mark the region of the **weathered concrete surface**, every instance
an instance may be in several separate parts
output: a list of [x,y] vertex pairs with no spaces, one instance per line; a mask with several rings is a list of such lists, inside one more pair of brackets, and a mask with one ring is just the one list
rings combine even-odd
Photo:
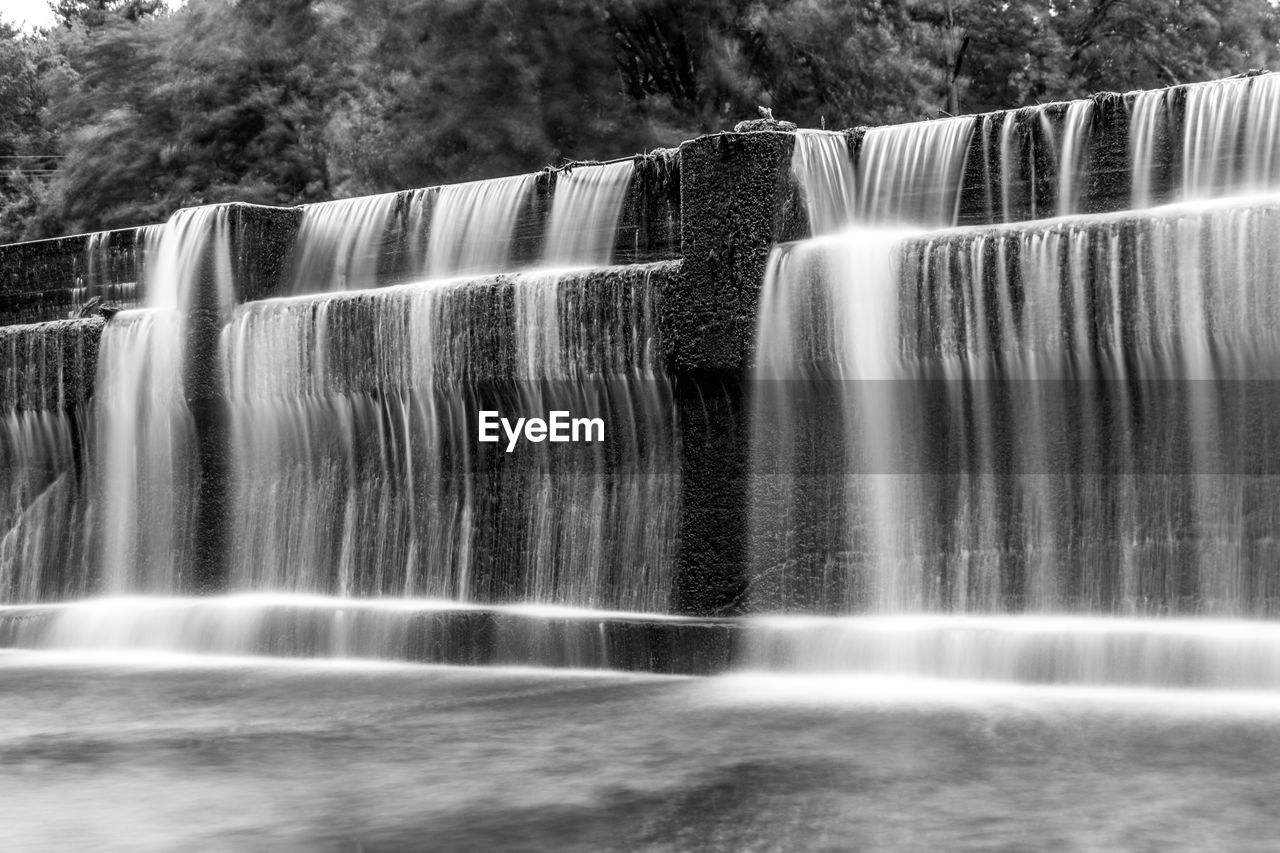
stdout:
[[754,334],[758,299],[769,252],[776,242],[804,237],[809,229],[790,167],[794,141],[793,134],[766,132],[742,134],[724,133],[697,139],[682,145],[682,274],[677,291],[663,295],[663,322],[671,352],[671,367],[678,372],[725,371],[736,373],[746,365]]
[[680,549],[673,607],[679,613],[720,614],[739,612],[745,605],[750,445],[743,377],[753,351],[758,301],[769,254],[775,242],[802,237],[809,228],[790,168],[795,136],[790,133],[760,132],[703,137],[681,146],[683,229],[681,274],[662,295],[662,327],[676,388],[675,398],[682,439]]
[[145,229],[122,229],[95,234],[71,236],[23,243],[0,245],[0,325],[32,323],[69,317],[88,300],[97,296],[114,303],[128,303],[134,299],[134,283],[140,280],[141,234]]
[[288,257],[294,241],[301,218],[301,209],[238,204],[231,206],[230,217],[233,266],[238,301],[248,301],[280,294],[287,270]]
[[26,411],[59,409],[72,412],[92,396],[95,382],[99,343],[104,323],[101,317],[34,324],[0,327],[0,410],[11,409]]

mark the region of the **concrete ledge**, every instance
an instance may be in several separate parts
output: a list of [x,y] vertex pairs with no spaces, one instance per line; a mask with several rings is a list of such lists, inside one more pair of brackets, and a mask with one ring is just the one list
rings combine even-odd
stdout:
[[[130,601],[115,613],[108,602],[89,601],[64,605],[0,608],[0,648],[144,651],[151,649],[185,653],[311,658],[350,658],[477,666],[527,666],[615,670],[666,674],[707,675],[726,671],[732,663],[739,625],[731,621],[675,619],[655,616],[581,612],[559,615],[551,607],[546,614],[501,608],[460,608],[416,609],[411,606],[388,606],[377,600],[329,600],[322,604],[236,604],[231,599],[214,598],[185,602],[162,599]],[[92,624],[87,633],[76,633],[84,618]]]
[[0,326],[0,409],[35,410],[72,410],[92,397],[95,382],[99,341],[105,324],[101,317],[12,326]]

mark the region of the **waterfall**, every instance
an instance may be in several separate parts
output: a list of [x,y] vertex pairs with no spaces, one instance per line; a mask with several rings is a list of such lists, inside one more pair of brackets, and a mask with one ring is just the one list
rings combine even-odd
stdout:
[[62,412],[33,412],[6,410],[0,413],[0,469],[6,472],[4,488],[0,493],[0,602],[27,602],[83,592],[73,572],[64,572],[69,581],[58,581],[58,569],[76,561],[74,531],[83,518],[75,475],[75,451],[70,419]]
[[618,220],[626,193],[635,170],[634,160],[589,166],[575,166],[558,174],[542,263],[548,266],[599,266],[609,264],[612,260]]
[[175,592],[191,581],[195,511],[193,494],[200,474],[196,450],[196,420],[188,403],[189,336],[192,312],[200,311],[204,324],[219,322],[218,315],[234,301],[228,208],[222,205],[179,210],[164,227],[149,233],[155,244],[146,247],[145,307],[118,313],[103,330],[96,385],[96,486],[99,521],[99,570],[102,590]]
[[[817,538],[797,529],[793,542],[763,542],[755,572],[765,609],[815,606],[821,610],[1074,610],[1122,612],[1273,613],[1280,599],[1270,532],[1280,501],[1266,454],[1274,450],[1265,420],[1280,362],[1278,253],[1280,219],[1273,203],[1251,207],[1196,205],[1160,209],[1139,220],[1124,214],[1053,221],[1040,225],[900,237],[861,232],[781,248],[775,256],[764,299],[782,308],[761,315],[758,370],[805,380],[782,383],[771,409],[760,416],[771,430],[804,430],[815,383],[835,379],[840,404],[824,403],[847,427],[820,459],[792,457],[796,493],[782,496],[791,514],[804,513]],[[860,482],[889,474],[894,491],[859,500]],[[888,309],[866,294],[869,286],[894,295]],[[834,485],[826,473],[832,463],[844,473]],[[767,491],[759,498],[767,508],[780,499]],[[851,318],[844,304],[858,304],[862,318]],[[777,580],[800,565],[803,577]],[[889,254],[897,266],[867,260]]]
[[85,376],[93,371],[94,340],[102,323],[98,319],[0,327],[0,466],[0,594],[0,602],[44,601],[88,592],[83,531],[87,521],[88,503],[78,474],[85,455],[82,414]]
[[792,173],[801,189],[811,231],[815,235],[826,234],[839,230],[853,219],[857,206],[857,176],[845,134],[819,131],[797,131],[791,165]]
[[138,309],[119,313],[105,328],[102,339],[97,394],[99,490],[101,521],[101,587],[110,592],[138,591],[177,592],[191,556],[192,524],[190,498],[194,475],[195,424],[185,399],[182,377],[183,354],[181,314],[171,309]]
[[1090,145],[1094,124],[1094,100],[1079,100],[1066,103],[1044,104],[984,117],[981,132],[983,150],[986,221],[1008,223],[1051,215],[1069,215],[1081,212],[1090,174]]
[[[656,369],[654,289],[643,266],[639,274],[520,275],[406,285],[361,293],[264,301],[241,305],[223,337],[236,470],[232,588],[500,601],[542,601],[663,612],[670,594],[678,444],[666,383]],[[604,415],[614,435],[605,446],[527,448],[510,454],[476,445],[476,412],[487,406],[528,417],[559,410]]]
[[846,134],[817,131],[797,132],[791,168],[800,185],[813,234],[829,233],[850,222],[899,222],[932,225],[954,224],[958,210],[960,186],[975,121],[971,116],[958,118],[868,129],[863,135],[856,159],[852,166]]
[[322,203],[304,206],[295,244],[287,293],[296,295],[365,289],[388,283],[426,279],[442,279],[509,272],[530,266],[531,253],[518,251],[518,239],[529,241],[534,225],[545,230],[541,265],[563,267],[600,266],[611,262],[621,211],[635,173],[635,162],[631,159],[602,165],[574,164],[556,173],[550,213],[541,212],[535,190],[540,176],[531,174]]
[[[339,200],[304,206],[296,240],[289,293],[323,292],[370,287],[375,282],[379,257],[383,248],[383,243],[401,194],[388,193],[378,195]],[[420,206],[422,197],[415,195],[413,202]]]
[[967,116],[904,125],[872,128],[863,137],[858,162],[859,205],[856,219],[863,222],[904,222],[928,225],[949,225],[954,223],[958,212],[959,190],[975,120]]
[[1081,193],[1086,175],[1089,139],[1093,116],[1093,101],[1089,100],[1071,101],[1064,114],[1058,161],[1057,216],[1081,213]]
[[430,226],[424,275],[433,279],[507,271],[513,267],[511,257],[517,219],[535,184],[534,174],[441,187],[435,197]]
[[[1183,88],[1134,93],[1130,122],[1130,164],[1133,177],[1132,206],[1147,207],[1162,200],[1195,199],[1270,192],[1280,188],[1280,145],[1276,139],[1280,122],[1280,76],[1268,74],[1196,84]],[[1175,176],[1162,176],[1157,168],[1163,151],[1177,152],[1177,167]],[[1173,189],[1166,195],[1161,185],[1171,180]],[[1180,138],[1175,134],[1180,121]]]

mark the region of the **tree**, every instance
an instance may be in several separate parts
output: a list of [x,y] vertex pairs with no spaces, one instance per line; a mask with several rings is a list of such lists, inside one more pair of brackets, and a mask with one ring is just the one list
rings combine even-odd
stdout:
[[32,235],[37,223],[39,202],[48,178],[59,166],[57,137],[48,114],[48,97],[40,78],[44,47],[40,40],[23,36],[7,25],[0,23],[0,242],[8,242]]
[[1078,91],[1119,90],[1157,87],[1231,75],[1273,60],[1280,35],[1280,18],[1266,0],[1077,0],[1062,5],[1055,23],[1068,52],[1066,63]]
[[90,28],[101,27],[112,19],[119,18],[135,23],[146,17],[160,14],[165,8],[164,0],[59,0],[55,3],[50,3],[58,24],[69,29],[78,25]]

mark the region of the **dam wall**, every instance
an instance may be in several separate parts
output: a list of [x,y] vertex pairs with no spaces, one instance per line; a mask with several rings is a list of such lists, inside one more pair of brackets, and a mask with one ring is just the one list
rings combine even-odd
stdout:
[[[17,530],[42,477],[62,484],[60,524],[74,529],[56,572],[32,568],[49,549],[30,543],[5,568],[8,601],[52,600],[94,591],[199,591],[274,588],[362,595],[431,594],[485,602],[533,600],[694,615],[733,615],[751,607],[751,577],[778,567],[753,565],[754,399],[761,365],[761,299],[777,247],[832,230],[804,167],[811,150],[836,159],[826,167],[849,172],[851,221],[915,222],[918,232],[901,251],[918,282],[945,257],[971,264],[975,242],[994,247],[1011,228],[1063,234],[1062,216],[1098,217],[1234,189],[1270,168],[1250,144],[1250,122],[1270,109],[1271,77],[1246,78],[887,128],[714,134],[618,163],[582,165],[493,181],[291,208],[230,204],[209,221],[221,236],[175,256],[173,223],[0,247],[0,409],[12,422],[5,452],[47,459],[11,489],[6,525]],[[118,454],[88,411],[105,368],[98,361],[99,338],[115,329],[114,354],[179,362],[170,397],[121,400],[120,411],[174,411],[134,435],[197,460],[190,468],[157,466],[147,475],[161,503],[165,488],[188,489],[195,497],[166,523],[192,551],[113,581],[91,541],[115,525],[109,512],[91,512],[107,476],[84,459]],[[480,408],[575,405],[623,428],[618,443],[516,462],[498,448],[472,448]],[[183,275],[193,276],[180,338],[166,350],[134,312]],[[557,220],[556,206],[608,179],[614,166],[626,167],[607,232]],[[1189,127],[1220,100],[1243,98],[1243,129],[1227,149],[1200,152]],[[1076,229],[1066,240],[1138,243],[1160,223],[1139,211],[1119,225]],[[36,453],[17,420],[34,411],[58,412],[57,436]],[[1026,249],[1006,240],[979,261],[994,270]],[[316,576],[245,566],[324,565]],[[310,545],[278,535],[296,521]],[[449,283],[424,296],[414,289],[423,280]],[[309,500],[328,483],[346,493]],[[1076,278],[1103,275],[1087,263]]]

